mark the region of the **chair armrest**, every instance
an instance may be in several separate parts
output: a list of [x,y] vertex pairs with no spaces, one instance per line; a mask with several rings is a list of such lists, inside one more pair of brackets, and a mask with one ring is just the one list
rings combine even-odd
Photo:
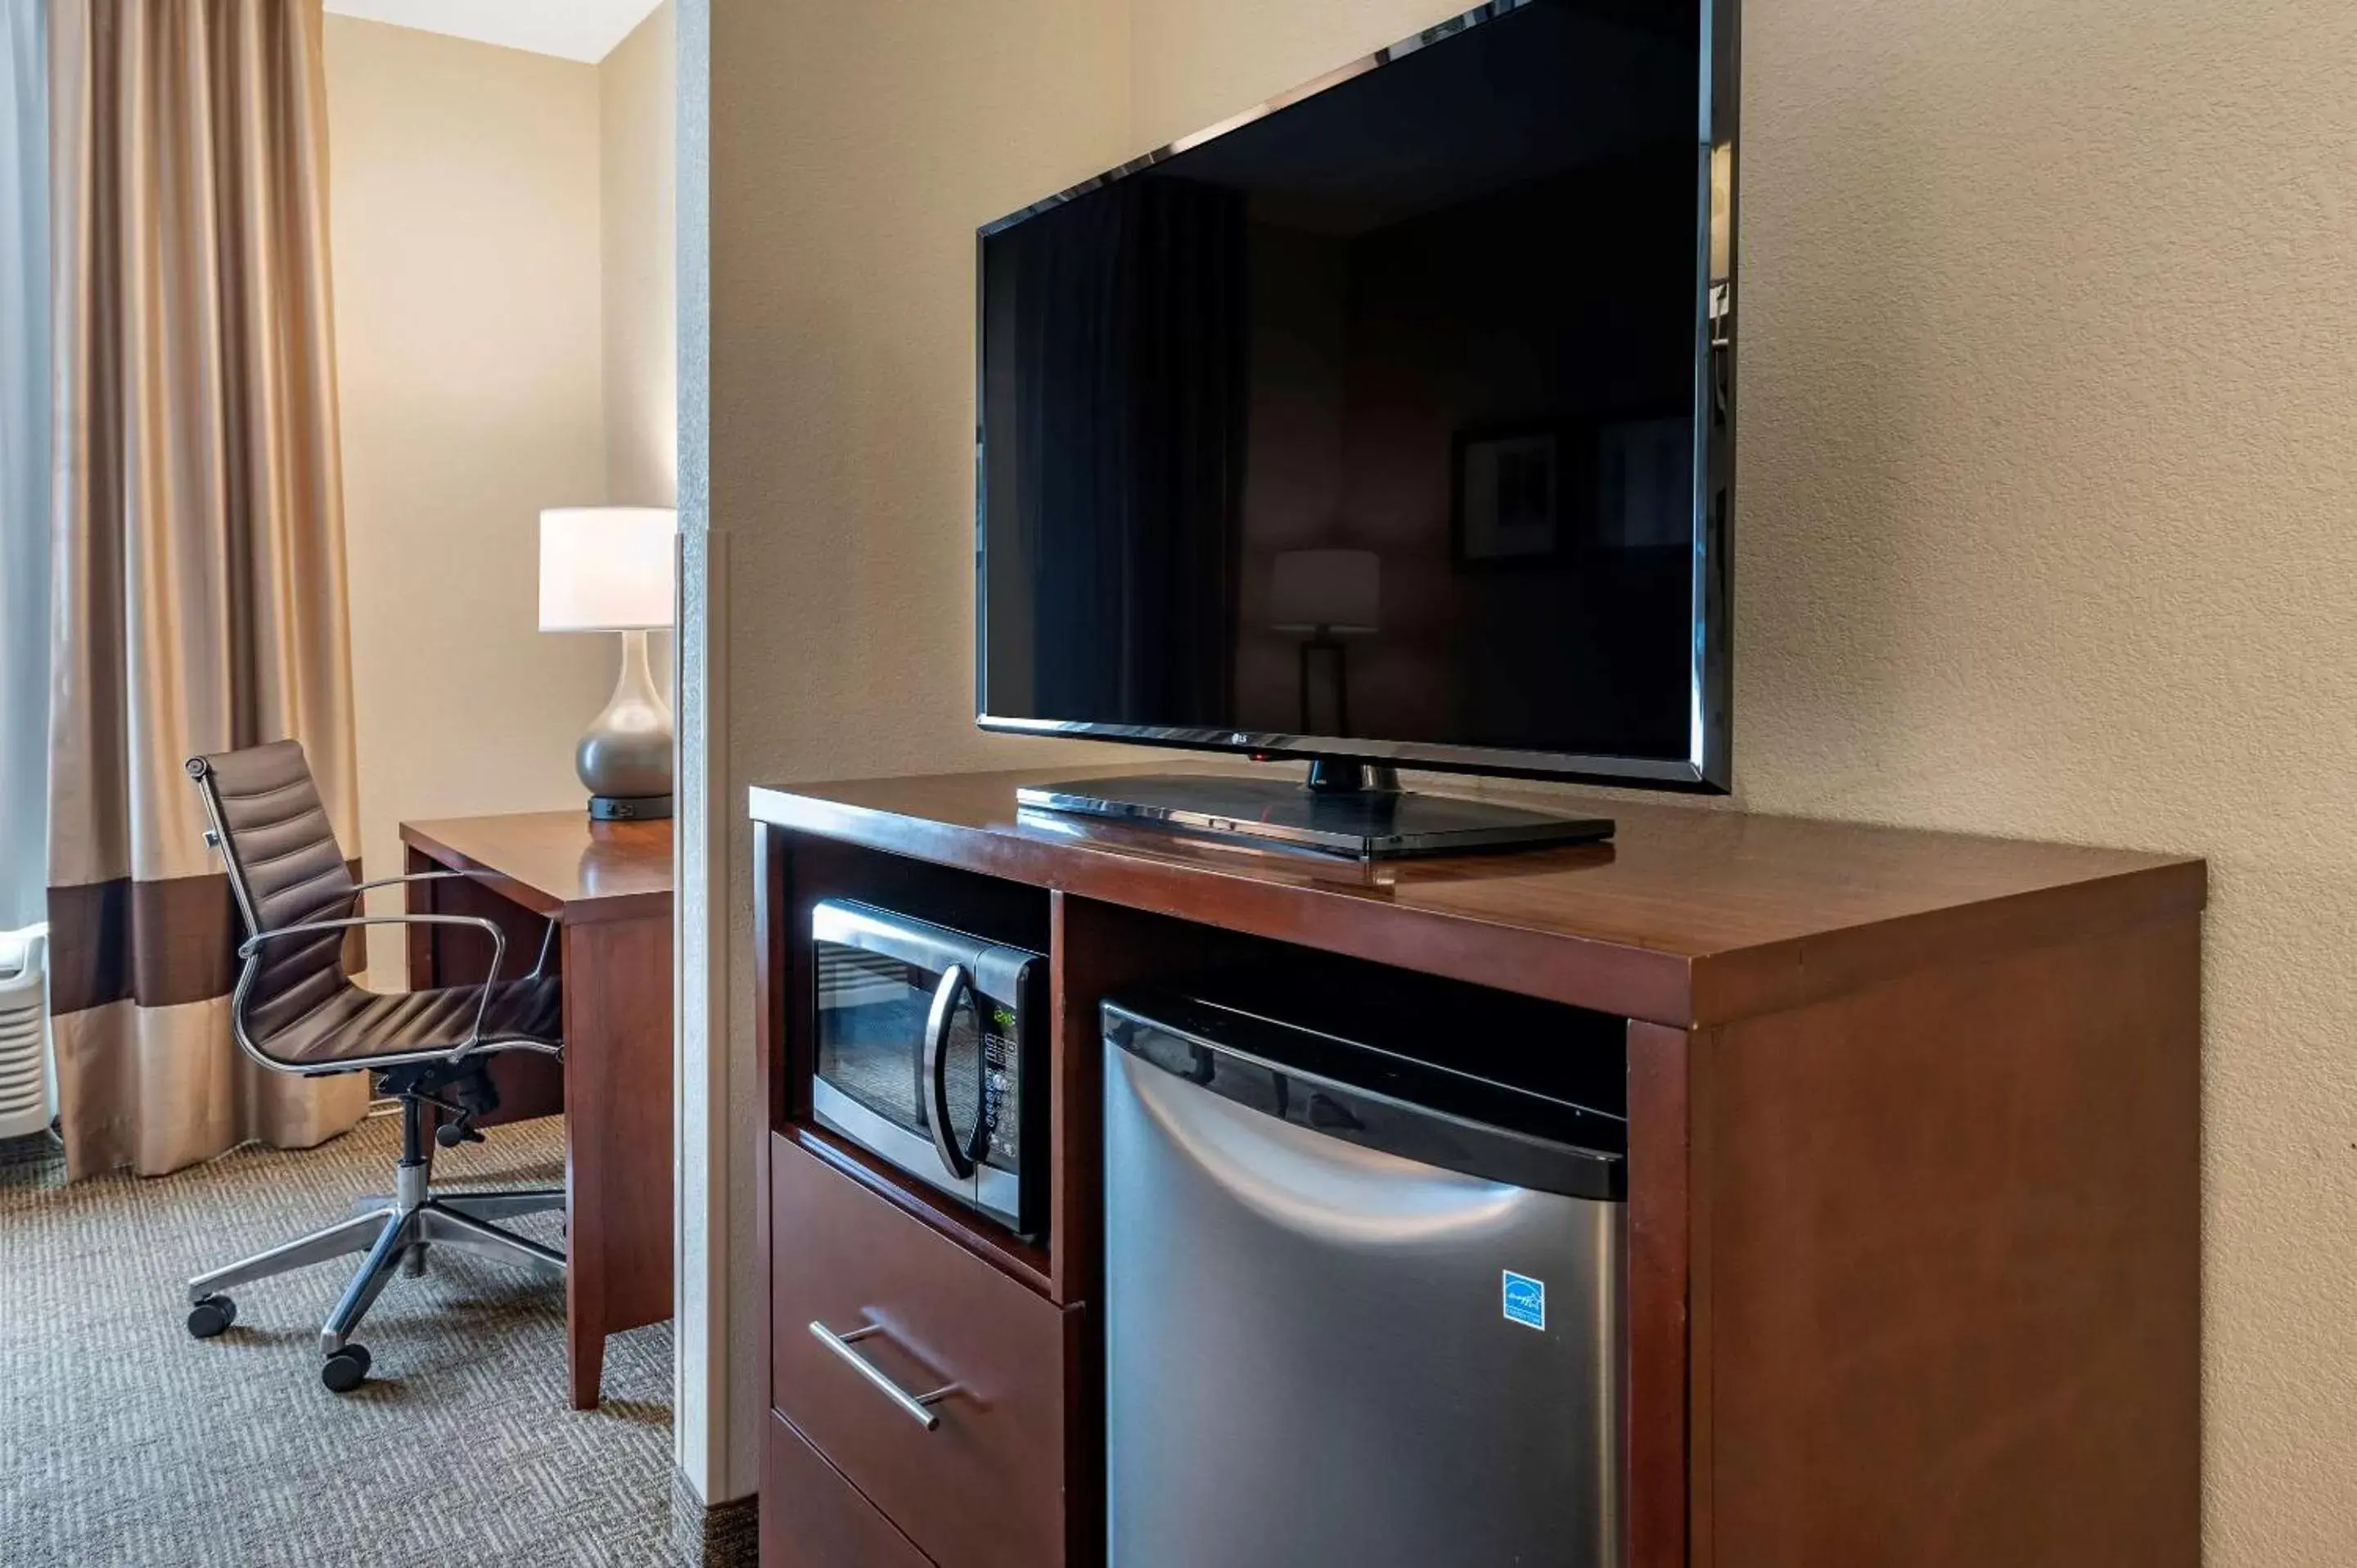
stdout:
[[386,887],[446,879],[495,879],[498,874],[481,870],[438,869],[431,871],[372,879],[357,884],[350,891],[350,897],[358,901],[366,892]]
[[494,954],[490,972],[480,987],[474,1023],[458,1054],[471,1048],[479,1038],[490,993],[498,979],[504,957],[505,936],[497,923],[484,917],[444,914],[413,913],[397,916],[361,916],[307,921],[253,933],[236,950],[240,960],[250,960],[265,942],[285,937],[371,926],[425,924],[473,926],[489,933],[494,944]]
[[[350,897],[355,908],[361,908],[364,893],[379,888],[446,879],[511,881],[505,875],[485,869],[439,869],[361,882],[351,889]],[[544,971],[559,918],[552,914],[544,917],[546,923],[539,956],[529,978],[538,978]]]
[[[248,958],[266,941],[292,935],[314,934],[328,930],[372,926],[418,924],[469,925],[485,930],[493,938],[496,954],[504,955],[504,935],[497,924],[486,917],[433,913],[406,913],[395,916],[361,916],[307,921],[253,933],[236,950],[240,959]],[[495,972],[499,961],[495,956]]]

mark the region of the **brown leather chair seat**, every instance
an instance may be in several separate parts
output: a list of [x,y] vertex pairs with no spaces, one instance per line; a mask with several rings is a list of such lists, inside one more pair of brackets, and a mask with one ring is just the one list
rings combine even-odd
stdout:
[[357,1069],[374,1058],[437,1050],[456,1053],[473,1037],[477,1006],[483,1005],[483,1021],[477,1051],[496,1050],[511,1040],[554,1041],[560,1037],[561,978],[544,975],[496,983],[486,999],[479,986],[449,987],[401,993],[375,993],[349,983],[312,1011],[282,1026],[262,1045],[268,1055],[291,1066],[312,1068],[330,1062],[349,1062]]

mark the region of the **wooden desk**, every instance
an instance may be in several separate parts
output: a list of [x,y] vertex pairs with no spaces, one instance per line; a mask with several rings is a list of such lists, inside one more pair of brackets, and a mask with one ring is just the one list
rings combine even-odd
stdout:
[[[497,1058],[492,1074],[502,1101],[485,1125],[564,1112],[567,1117],[567,1331],[572,1406],[587,1411],[597,1404],[607,1335],[669,1318],[673,1311],[673,832],[670,822],[591,823],[581,811],[558,811],[403,823],[408,872],[450,869],[491,873],[484,878],[411,884],[410,910],[490,917],[507,938],[502,974],[523,974],[537,956],[549,916],[560,921],[550,963],[563,977],[563,1062],[518,1053]],[[490,968],[493,944],[477,928],[414,927],[409,931],[408,983],[416,988],[479,981]]]

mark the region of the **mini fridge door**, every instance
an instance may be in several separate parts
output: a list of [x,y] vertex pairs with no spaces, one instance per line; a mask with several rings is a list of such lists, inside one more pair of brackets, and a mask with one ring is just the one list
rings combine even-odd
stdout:
[[[1113,1568],[1616,1568],[1621,1562],[1623,1204],[1578,1193],[1616,1191],[1584,1155],[1253,1058],[1108,1004],[1104,1075],[1109,1556]],[[1456,1169],[1387,1151],[1385,1144],[1422,1149]]]

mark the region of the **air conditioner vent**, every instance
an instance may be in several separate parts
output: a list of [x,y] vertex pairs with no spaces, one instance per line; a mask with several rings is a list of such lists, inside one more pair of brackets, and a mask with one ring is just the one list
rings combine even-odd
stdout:
[[0,1140],[31,1135],[48,1129],[54,1113],[54,1078],[50,1057],[46,984],[46,926],[38,926],[0,935]]

